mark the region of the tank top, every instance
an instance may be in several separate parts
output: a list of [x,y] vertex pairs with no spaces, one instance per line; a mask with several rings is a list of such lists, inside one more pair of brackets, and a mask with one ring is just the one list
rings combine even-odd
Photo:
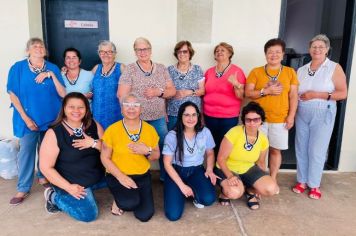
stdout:
[[[335,88],[332,78],[334,72],[337,64],[327,58],[323,63],[318,69],[313,76],[309,75],[308,70],[310,68],[311,62],[298,69],[297,73],[299,82],[300,82],[298,94],[302,94],[307,91],[328,92],[334,92]],[[309,101],[325,101],[325,99],[313,99]],[[303,102],[308,102],[307,100]]]
[[[81,150],[73,147],[72,143],[74,139],[78,139],[74,135],[70,135],[62,123],[51,129],[53,129],[57,139],[57,144],[60,150],[55,166],[55,168],[62,177],[72,184],[78,184],[86,188],[91,186],[99,182],[104,176],[104,168],[101,162],[100,157],[100,153],[97,149],[93,148],[88,148]],[[97,128],[96,123],[93,121],[89,128],[84,132],[89,136],[95,139],[98,139]]]

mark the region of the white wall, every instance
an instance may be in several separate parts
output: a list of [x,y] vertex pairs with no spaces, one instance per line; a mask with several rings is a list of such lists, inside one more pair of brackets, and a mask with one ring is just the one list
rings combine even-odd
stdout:
[[349,86],[348,91],[348,96],[345,117],[343,135],[341,150],[340,157],[339,167],[339,171],[347,172],[350,171],[356,171],[356,151],[355,138],[356,124],[355,120],[356,108],[356,52],[356,44],[353,52],[353,60]]
[[0,48],[1,55],[0,58],[0,113],[0,137],[12,137],[12,109],[9,108],[10,102],[6,89],[8,72],[13,63],[25,57],[25,45],[30,36],[29,29],[28,6],[27,1],[19,0],[6,1],[6,7],[2,6],[0,9],[0,32],[2,32]]

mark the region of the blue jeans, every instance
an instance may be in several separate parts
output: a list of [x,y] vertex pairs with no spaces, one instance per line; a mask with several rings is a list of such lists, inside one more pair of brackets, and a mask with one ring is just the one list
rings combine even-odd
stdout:
[[[198,166],[186,167],[181,167],[177,165],[172,165],[184,183],[190,187],[191,187],[194,193],[194,199],[199,203],[203,205],[208,206],[214,203],[216,199],[215,187],[211,184],[210,178],[206,178],[204,174],[205,172],[203,165]],[[166,217],[171,221],[175,221],[181,218],[184,210],[185,200],[186,198],[183,194],[180,189],[174,181],[173,181],[168,174],[164,183],[164,208]]]
[[296,115],[296,126],[295,147],[297,163],[297,181],[301,183],[306,183],[311,188],[320,187],[320,183],[327,155],[328,148],[334,125],[336,113],[336,104],[332,101],[321,101],[319,102],[303,102],[299,103]]
[[[164,139],[168,132],[167,125],[166,120],[165,122],[165,117],[162,117],[162,118],[155,120],[145,121],[154,127],[159,136],[159,143],[160,153],[162,153],[164,143]],[[159,159],[160,173],[160,180],[163,181],[165,180],[166,173],[164,167],[162,154],[161,154]]]
[[107,186],[105,179],[104,177],[101,181],[94,185],[85,189],[87,195],[82,199],[78,200],[71,195],[67,192],[55,186],[53,187],[55,191],[52,196],[53,202],[59,209],[75,219],[79,221],[88,222],[94,221],[98,216],[98,207],[94,196],[93,191]]
[[168,116],[168,121],[167,125],[169,132],[171,129],[172,131],[175,126],[177,121],[177,116]]
[[225,134],[232,128],[237,125],[238,125],[238,117],[228,118],[217,118],[204,115],[205,124],[207,128],[211,131],[213,137],[216,145],[214,149],[215,157],[217,157],[221,142],[224,137]]
[[[18,155],[18,177],[17,192],[29,192],[32,186],[33,182],[35,166],[36,156],[37,151],[41,143],[45,133],[45,131],[40,131],[38,132],[33,132],[26,134],[21,138],[19,139],[20,149]],[[37,178],[44,178],[38,167]],[[37,168],[39,164],[37,161]]]

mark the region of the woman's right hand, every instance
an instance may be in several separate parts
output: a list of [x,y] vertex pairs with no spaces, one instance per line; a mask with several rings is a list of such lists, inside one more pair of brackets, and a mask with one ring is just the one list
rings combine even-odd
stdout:
[[126,175],[121,175],[118,179],[119,182],[125,187],[129,189],[135,188],[139,188],[138,187],[131,177],[130,177]]
[[31,118],[27,117],[24,119],[24,121],[25,123],[28,128],[32,131],[36,131],[38,130],[38,126],[37,125]]
[[78,200],[83,199],[84,199],[87,194],[84,187],[81,186],[77,184],[70,184],[68,188],[66,189],[65,190],[71,195]]
[[180,187],[181,192],[182,192],[185,197],[194,197],[194,195],[193,191],[189,186],[184,184],[184,185]]
[[239,182],[237,176],[234,175],[232,176],[231,177],[227,179],[228,184],[231,186],[238,186],[239,184]]

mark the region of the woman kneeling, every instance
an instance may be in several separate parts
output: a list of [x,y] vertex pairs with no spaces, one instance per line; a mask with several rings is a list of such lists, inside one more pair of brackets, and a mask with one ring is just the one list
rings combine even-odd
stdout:
[[[182,216],[185,202],[185,198],[192,197],[194,205],[199,208],[213,204],[216,198],[214,186],[216,182],[216,176],[213,172],[214,160],[214,153],[213,149],[215,145],[213,138],[208,128],[203,127],[201,123],[201,114],[196,104],[189,101],[182,104],[179,109],[178,114],[177,121],[175,129],[169,132],[165,139],[163,151],[164,157],[164,164],[167,174],[164,184],[164,206],[166,217],[172,221],[178,220]],[[207,166],[206,171],[203,165],[205,154],[207,157]]]
[[108,127],[103,136],[103,148],[101,156],[102,161],[107,171],[106,179],[109,188],[114,197],[114,202],[111,211],[113,215],[122,215],[124,211],[133,211],[136,218],[143,222],[147,221],[154,215],[154,206],[151,181],[150,166],[150,161],[157,160],[160,154],[158,145],[159,137],[155,129],[150,125],[140,119],[141,109],[141,104],[135,94],[131,93],[122,99],[122,112],[124,118]]
[[222,188],[222,192],[219,199],[222,205],[229,205],[229,199],[237,199],[242,195],[246,186],[247,205],[250,209],[255,210],[259,208],[259,195],[270,196],[278,193],[279,189],[275,181],[264,171],[265,167],[265,160],[269,145],[267,137],[263,133],[258,130],[265,118],[265,114],[262,108],[256,102],[251,102],[243,109],[241,117],[243,125],[234,127],[226,133],[220,147],[217,162],[217,166],[214,171],[223,180],[219,181]]
[[98,215],[98,208],[93,194],[93,190],[106,186],[104,175],[104,169],[101,163],[100,158],[101,143],[100,139],[103,133],[101,126],[92,119],[88,100],[82,93],[72,92],[65,96],[60,113],[54,125],[46,133],[40,149],[40,170],[53,186],[46,189],[44,193],[46,201],[46,210],[50,213],[55,213],[61,210],[77,220],[87,222],[95,220]]

